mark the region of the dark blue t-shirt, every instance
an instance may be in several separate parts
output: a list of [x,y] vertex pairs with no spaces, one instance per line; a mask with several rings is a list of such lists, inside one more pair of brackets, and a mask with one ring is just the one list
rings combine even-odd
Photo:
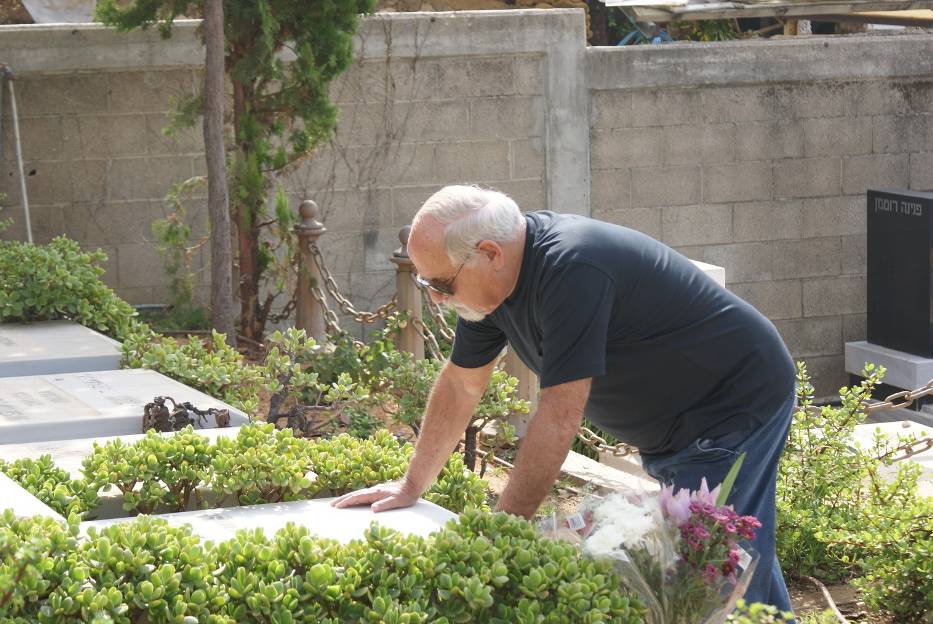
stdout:
[[523,362],[538,374],[542,388],[584,378],[593,378],[585,416],[597,426],[640,449],[644,454],[661,454],[681,450],[697,438],[752,430],[772,416],[793,390],[795,371],[792,359],[772,323],[751,306],[713,281],[687,258],[655,240],[634,230],[583,217],[542,211],[526,213],[527,235],[519,278],[514,292],[482,322],[458,321],[451,361],[458,366],[475,369],[494,359],[508,342]]

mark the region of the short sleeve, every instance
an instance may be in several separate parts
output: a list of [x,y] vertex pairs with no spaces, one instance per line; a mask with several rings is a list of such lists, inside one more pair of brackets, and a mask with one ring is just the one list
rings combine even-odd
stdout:
[[603,376],[606,371],[606,353],[610,320],[615,300],[615,285],[611,278],[600,269],[587,265],[573,265],[551,278],[544,286],[538,299],[541,303],[542,359],[540,382],[541,387],[553,386],[575,380]]
[[463,368],[478,368],[484,366],[498,356],[507,343],[507,338],[500,328],[493,323],[488,317],[480,321],[467,321],[458,317],[454,342],[450,360],[454,364]]

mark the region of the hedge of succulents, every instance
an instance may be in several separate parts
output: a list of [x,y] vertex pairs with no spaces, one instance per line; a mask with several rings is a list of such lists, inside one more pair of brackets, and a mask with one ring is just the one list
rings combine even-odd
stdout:
[[174,528],[158,518],[143,516],[131,522],[90,530],[87,538],[79,539],[76,525],[66,526],[46,518],[16,519],[9,510],[0,516],[0,621],[16,623],[34,622],[207,623],[369,622],[391,624],[432,622],[549,623],[641,623],[642,606],[625,594],[608,564],[580,558],[574,544],[541,538],[532,524],[513,516],[470,510],[427,538],[406,535],[373,524],[363,539],[344,544],[311,536],[306,528],[290,524],[272,537],[257,531],[240,531],[235,538],[222,543],[202,542],[186,527]]
[[[252,424],[242,427],[234,438],[219,438],[213,443],[188,428],[169,437],[153,432],[132,444],[119,439],[96,445],[83,462],[83,479],[73,480],[67,472],[56,467],[49,456],[5,463],[0,459],[0,470],[64,517],[77,514],[84,519],[95,517],[100,493],[114,490],[122,494],[123,508],[129,515],[184,511],[195,508],[234,504],[247,505],[332,496],[402,477],[413,452],[412,444],[400,441],[383,429],[368,439],[358,439],[345,434],[327,439],[315,440],[295,437],[289,428],[279,430],[270,424]],[[461,455],[453,453],[439,477],[424,498],[456,513],[470,507],[485,508],[486,486],[478,476],[465,470]]]

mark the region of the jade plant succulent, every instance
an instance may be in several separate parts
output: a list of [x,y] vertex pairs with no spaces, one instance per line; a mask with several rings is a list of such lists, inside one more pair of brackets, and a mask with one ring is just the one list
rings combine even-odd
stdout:
[[[256,423],[242,427],[234,438],[220,437],[213,443],[189,427],[170,435],[151,432],[133,444],[119,439],[96,445],[83,462],[84,479],[72,480],[67,472],[56,467],[49,456],[0,465],[0,469],[51,507],[66,516],[74,512],[91,518],[97,510],[99,494],[115,490],[122,496],[122,509],[132,515],[182,511],[230,503],[248,505],[331,496],[403,477],[414,447],[383,429],[363,440],[344,434],[327,439],[296,438],[290,429],[276,429],[272,424]],[[425,498],[457,513],[471,507],[486,508],[486,483],[465,468],[461,454],[453,454]]]
[[174,528],[158,518],[141,517],[132,522],[89,530],[86,539],[77,540],[77,526],[65,526],[45,518],[17,519],[9,512],[0,515],[0,620],[15,622],[213,623],[254,622],[281,623],[292,622],[400,624],[473,622],[533,624],[573,622],[635,624],[642,621],[643,606],[625,593],[608,563],[580,558],[575,545],[542,538],[532,524],[513,516],[470,510],[427,538],[408,536],[373,524],[363,538],[345,544],[312,536],[306,528],[290,524],[271,537],[259,530],[241,531],[232,539],[218,544],[200,542],[187,527]]

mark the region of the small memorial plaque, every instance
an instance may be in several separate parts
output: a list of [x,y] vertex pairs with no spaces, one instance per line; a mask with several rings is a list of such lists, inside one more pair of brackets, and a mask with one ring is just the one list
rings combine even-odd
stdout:
[[930,284],[933,279],[933,193],[869,189],[867,197],[867,338],[869,343],[928,358],[933,356],[933,291]]
[[0,377],[69,373],[120,369],[121,348],[118,342],[79,324],[69,321],[48,321],[26,324],[0,323]]
[[[169,396],[181,402],[189,401],[198,409],[225,408],[230,412],[230,426],[242,425],[250,421],[246,415],[220,401],[154,371],[138,369],[53,375],[0,378],[0,445],[142,433],[143,407],[157,396]],[[207,416],[202,426],[208,428],[216,427],[213,416]]]

